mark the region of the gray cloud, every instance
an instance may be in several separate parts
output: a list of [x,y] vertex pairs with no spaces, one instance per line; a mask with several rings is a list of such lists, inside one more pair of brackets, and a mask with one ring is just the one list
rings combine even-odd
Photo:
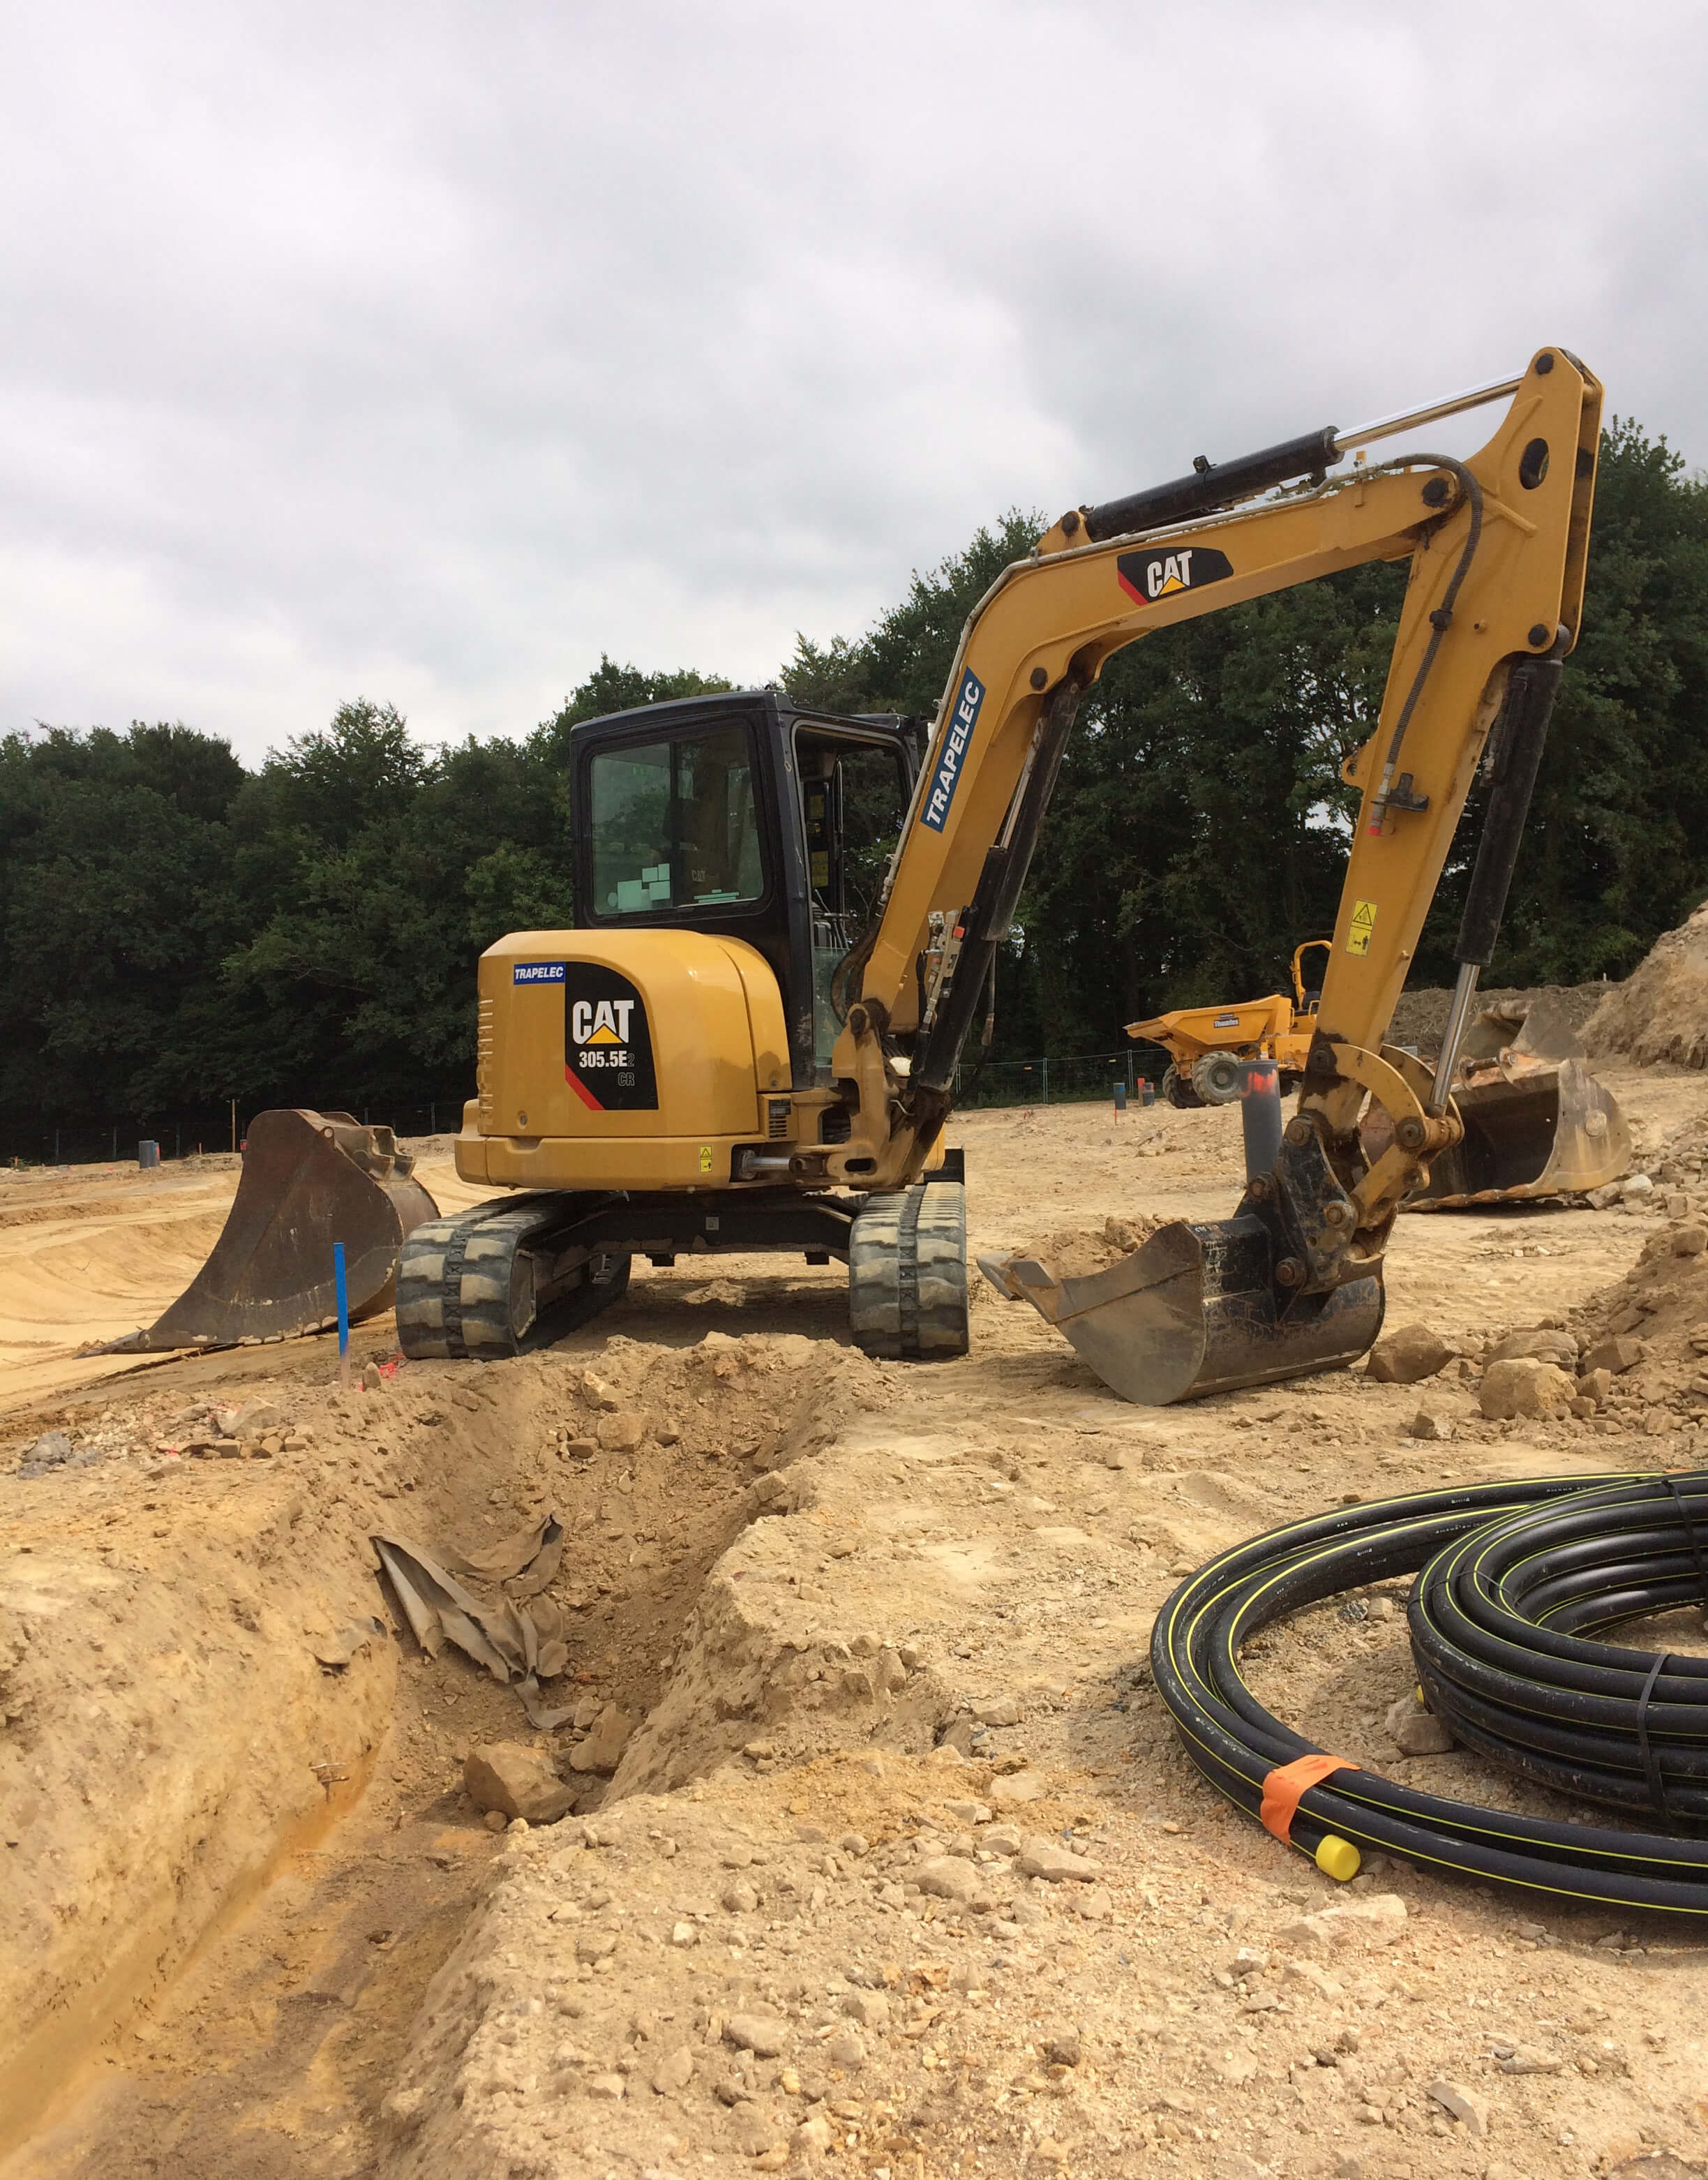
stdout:
[[1617,24],[1577,0],[1385,12],[1351,4],[865,6],[832,12],[755,0],[711,8],[300,7],[266,17],[214,7],[14,11],[0,102],[7,242],[0,277],[0,727],[173,716],[228,735],[251,758],[358,691],[397,701],[426,738],[527,727],[607,650],[643,663],[767,678],[794,636],[856,630],[923,566],[1012,504],[1059,510],[1324,421],[1343,423],[1518,366],[1539,341],[1564,340],[1606,379],[1610,402],[1698,457],[1708,448],[1708,398],[1693,339],[1704,312],[1703,112],[1708,22],[1664,0]]

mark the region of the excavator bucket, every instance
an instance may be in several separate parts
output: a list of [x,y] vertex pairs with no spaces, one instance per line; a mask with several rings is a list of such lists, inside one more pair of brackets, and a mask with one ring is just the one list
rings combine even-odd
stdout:
[[1104,1383],[1123,1398],[1140,1405],[1162,1406],[1217,1392],[1286,1379],[1349,1363],[1367,1351],[1380,1332],[1385,1306],[1380,1275],[1359,1278],[1322,1296],[1285,1296],[1273,1278],[1273,1239],[1260,1219],[1238,1214],[1229,1219],[1203,1223],[1173,1222],[1158,1229],[1140,1247],[1099,1274],[1059,1279],[1038,1260],[1021,1256],[980,1258],[980,1270],[1007,1299],[1029,1302],[1070,1341]]
[[429,1193],[412,1177],[413,1159],[398,1152],[391,1129],[361,1125],[349,1114],[281,1108],[258,1115],[249,1130],[239,1183],[222,1231],[199,1274],[155,1324],[102,1351],[149,1352],[280,1340],[321,1329],[337,1319],[333,1244],[343,1244],[349,1314],[353,1321],[391,1307],[403,1238],[438,1210]]
[[1630,1131],[1617,1102],[1579,1059],[1540,1065],[1516,1057],[1474,1070],[1453,1093],[1465,1129],[1463,1142],[1432,1162],[1427,1185],[1408,1199],[1404,1209],[1420,1211],[1583,1193],[1627,1172],[1631,1157]]
[[1407,1200],[1407,1210],[1429,1210],[1583,1193],[1620,1176],[1628,1170],[1632,1148],[1628,1126],[1614,1097],[1589,1072],[1583,1046],[1560,1005],[1544,994],[1529,1002],[1497,1004],[1485,1010],[1466,1037],[1453,1094],[1465,1130],[1463,1142],[1432,1162],[1427,1185]]

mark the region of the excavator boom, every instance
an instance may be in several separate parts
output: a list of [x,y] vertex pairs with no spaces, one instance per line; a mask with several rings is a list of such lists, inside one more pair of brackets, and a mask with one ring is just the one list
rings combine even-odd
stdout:
[[[1006,1294],[1034,1302],[1129,1398],[1162,1401],[1319,1368],[1361,1353],[1380,1327],[1386,1240],[1401,1201],[1463,1137],[1449,1091],[1479,973],[1491,955],[1562,660],[1577,635],[1599,438],[1600,383],[1564,350],[1543,349],[1518,378],[1348,434],[1326,430],[1145,495],[1068,513],[992,586],[969,620],[872,930],[843,966],[836,1071],[859,1088],[848,1142],[826,1150],[817,1170],[828,1182],[892,1190],[916,1181],[950,1109],[954,1068],[1013,915],[1078,702],[1115,650],[1176,623],[1372,559],[1409,560],[1409,577],[1377,730],[1343,769],[1361,801],[1298,1104],[1272,1173],[1254,1177],[1233,1219],[1164,1231],[1096,1282],[1063,1282],[1026,1259],[986,1268]],[[1435,1073],[1383,1042],[1471,783],[1486,758],[1494,783],[1458,950],[1462,967],[1446,1045]],[[1469,460],[1414,452],[1323,481],[1354,445],[1507,395],[1505,419]],[[1358,1130],[1367,1102],[1388,1115],[1390,1147],[1367,1161]],[[1241,509],[1232,503],[1306,475],[1315,487]],[[895,1038],[912,1032],[906,1077],[892,1064]]]

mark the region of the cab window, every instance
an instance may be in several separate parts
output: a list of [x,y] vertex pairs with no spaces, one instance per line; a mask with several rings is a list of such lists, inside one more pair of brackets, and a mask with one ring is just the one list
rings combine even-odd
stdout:
[[601,917],[756,901],[765,892],[751,738],[744,726],[736,725],[706,733],[601,751],[590,760],[589,801],[592,907]]
[[881,889],[909,801],[909,783],[903,753],[892,743],[876,744],[803,726],[796,729],[795,751],[800,784],[810,900],[815,1066],[820,1072],[828,1070],[841,1023],[832,1000],[832,984],[838,966],[876,911]]
[[803,727],[796,730],[796,751],[801,785],[810,885],[815,917],[832,917],[847,923],[853,937],[876,913],[880,891],[908,805],[909,784],[903,757],[893,744],[868,743]]

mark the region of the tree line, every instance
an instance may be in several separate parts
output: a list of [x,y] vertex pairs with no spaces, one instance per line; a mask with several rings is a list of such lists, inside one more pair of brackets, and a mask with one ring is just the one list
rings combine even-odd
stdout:
[[[94,1122],[294,1103],[387,1109],[455,1104],[471,1091],[475,961],[504,931],[571,921],[567,731],[578,718],[731,685],[696,670],[651,674],[607,660],[531,733],[424,748],[391,705],[359,699],[249,770],[223,740],[177,723],[11,734],[0,745],[0,1134],[38,1136],[44,1120]],[[1381,564],[1352,570],[1159,633],[1116,657],[1082,707],[998,985],[997,1058],[1116,1049],[1126,1021],[1172,1007],[1282,989],[1293,944],[1331,928],[1344,862],[1348,797],[1338,767],[1375,724],[1405,573]],[[1582,635],[1568,667],[1491,982],[1520,984],[1622,976],[1708,892],[1708,487],[1664,441],[1617,417],[1605,433]],[[1000,568],[1027,551],[1044,521],[1014,510],[925,574],[861,636],[800,640],[778,679],[797,700],[836,710],[933,711],[966,614]],[[1444,983],[1480,813],[1469,809],[1411,982]]]

